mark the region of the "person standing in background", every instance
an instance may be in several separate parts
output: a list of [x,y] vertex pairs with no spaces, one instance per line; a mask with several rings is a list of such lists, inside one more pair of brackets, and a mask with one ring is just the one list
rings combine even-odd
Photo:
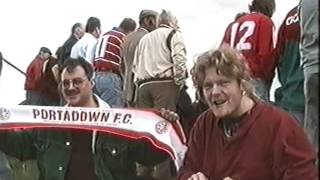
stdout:
[[24,87],[26,91],[26,100],[20,104],[27,105],[47,105],[48,101],[49,101],[44,95],[42,83],[43,83],[44,75],[45,64],[49,58],[52,54],[50,50],[46,47],[41,47],[39,51],[39,52],[35,58],[30,64],[27,69],[25,82]]
[[126,102],[126,106],[133,107],[134,107],[134,100],[135,90],[136,88],[133,82],[133,78],[132,65],[136,48],[142,37],[148,33],[156,29],[157,25],[158,13],[152,10],[149,10],[145,9],[140,12],[139,19],[139,28],[134,32],[130,34],[126,37],[122,47],[122,58],[120,62],[120,68],[123,80],[124,80],[123,87],[123,92]]
[[300,65],[300,51],[299,47],[300,39],[300,31],[298,10],[298,6],[296,6],[288,13],[280,27],[278,34],[277,42],[275,51],[275,55],[276,67],[279,81],[281,86],[275,90],[275,104],[287,111],[295,116],[301,126],[303,126],[305,102],[304,100],[303,87],[304,78],[302,69]]
[[301,62],[304,74],[304,83],[305,105],[305,114],[304,127],[311,141],[314,145],[318,153],[319,139],[319,7],[319,0],[301,0],[300,5],[300,21],[301,33],[300,40]]
[[95,17],[90,17],[87,21],[87,23],[85,29],[85,33],[82,38],[75,43],[72,48],[71,51],[70,57],[73,58],[77,58],[81,57],[83,58],[92,64],[95,56],[95,52],[98,39],[100,37],[101,31],[101,26],[100,19],[99,19]]
[[121,78],[120,71],[121,51],[121,47],[125,39],[125,37],[136,29],[136,23],[133,19],[129,18],[124,18],[118,27],[114,27],[112,30],[107,32],[100,37],[97,43],[97,46],[93,63],[94,69],[96,73],[95,80],[95,88],[97,95],[101,97],[104,101],[109,103],[113,107],[124,107],[125,103],[122,91],[123,82]]
[[57,55],[58,63],[59,66],[61,66],[65,60],[66,59],[70,57],[71,51],[72,48],[74,44],[76,44],[77,41],[82,38],[85,32],[85,28],[83,24],[81,23],[76,23],[72,26],[71,30],[71,34],[70,37],[66,40],[62,46],[60,46],[55,54]]
[[273,55],[275,40],[275,28],[273,22],[271,18],[275,10],[275,0],[253,0],[249,8],[250,13],[243,15],[233,22],[231,28],[227,28],[223,40],[222,44],[225,43],[234,48],[240,51],[244,56],[248,64],[253,77],[252,82],[255,88],[255,92],[258,96],[266,101],[269,101],[269,96],[271,84],[274,75],[275,65]]

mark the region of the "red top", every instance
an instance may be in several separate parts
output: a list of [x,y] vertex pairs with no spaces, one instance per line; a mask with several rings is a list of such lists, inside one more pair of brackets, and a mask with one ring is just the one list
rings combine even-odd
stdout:
[[94,67],[96,71],[112,71],[118,73],[119,73],[120,69],[119,62],[120,64],[121,56],[121,48],[125,34],[115,28],[112,28],[114,29],[104,34],[99,40],[97,44],[97,48],[95,57],[94,62]]
[[211,180],[222,180],[227,177],[238,180],[317,180],[317,174],[314,162],[316,157],[315,152],[308,140],[303,130],[297,123],[295,119],[287,113],[273,106],[258,101],[250,113],[243,117],[239,126],[232,137],[228,139],[225,137],[223,129],[218,125],[218,121],[210,110],[207,111],[201,115],[193,127],[188,144],[189,148],[185,160],[184,165],[179,172],[179,180],[186,180],[194,173],[201,172]]
[[235,21],[230,24],[226,30],[224,35],[223,42],[226,43],[242,52],[245,57],[252,72],[253,77],[262,79],[267,80],[271,80],[274,75],[275,64],[272,55],[274,50],[275,38],[275,32],[274,25],[271,19],[263,14],[254,12],[243,16],[239,18]]
[[41,84],[43,76],[43,67],[45,60],[41,59],[38,55],[31,63],[28,67],[27,70],[26,75],[26,79],[24,87],[25,90],[29,90],[41,92],[42,90],[42,84]]

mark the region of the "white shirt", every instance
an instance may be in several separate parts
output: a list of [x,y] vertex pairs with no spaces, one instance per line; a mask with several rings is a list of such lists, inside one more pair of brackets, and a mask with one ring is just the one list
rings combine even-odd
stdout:
[[96,47],[97,43],[97,38],[93,36],[93,35],[89,33],[85,33],[83,37],[79,40],[77,42],[72,48],[70,56],[72,58],[76,58],[81,57],[83,58],[92,64],[95,54]]

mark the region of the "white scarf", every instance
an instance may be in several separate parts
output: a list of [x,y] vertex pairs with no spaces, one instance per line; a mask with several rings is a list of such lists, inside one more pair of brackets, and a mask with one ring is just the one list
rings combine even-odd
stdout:
[[138,139],[143,137],[148,139],[156,147],[163,150],[169,154],[174,161],[177,169],[181,167],[187,148],[185,144],[186,140],[184,133],[179,122],[175,123],[170,123],[154,112],[134,109],[99,108],[64,107],[48,106],[26,106],[18,105],[9,107],[1,106],[0,104],[0,129],[31,128],[55,127],[64,128],[72,128],[96,130],[100,132],[106,132],[122,136],[129,138]]

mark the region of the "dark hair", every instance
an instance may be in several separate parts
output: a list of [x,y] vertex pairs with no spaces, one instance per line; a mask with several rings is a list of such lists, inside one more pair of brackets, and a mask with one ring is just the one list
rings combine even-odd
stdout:
[[49,48],[45,47],[41,47],[38,54],[42,53],[40,52],[47,53],[51,56],[52,54]]
[[98,18],[94,17],[90,17],[87,21],[86,27],[85,28],[85,32],[90,33],[94,32],[95,29],[98,28],[100,29],[101,26],[100,21]]
[[65,69],[69,72],[73,72],[76,67],[79,66],[83,68],[85,72],[88,79],[91,80],[93,77],[93,68],[91,64],[83,58],[79,57],[80,58],[67,58],[64,62],[60,68],[59,66],[59,77],[61,81],[61,74],[64,69]]
[[82,24],[80,23],[76,23],[72,26],[71,30],[71,34],[75,33],[75,31],[77,28],[82,26]]
[[156,11],[145,9],[141,11],[139,15],[139,25],[142,26],[143,24],[144,19],[153,18],[157,18],[158,14],[159,15]]
[[124,18],[120,24],[119,27],[120,28],[126,33],[127,33],[131,32],[135,30],[137,25],[135,21],[133,19],[129,18]]
[[253,0],[251,4],[250,6],[249,4],[249,11],[252,12],[254,11],[259,12],[271,18],[275,10],[275,0]]

